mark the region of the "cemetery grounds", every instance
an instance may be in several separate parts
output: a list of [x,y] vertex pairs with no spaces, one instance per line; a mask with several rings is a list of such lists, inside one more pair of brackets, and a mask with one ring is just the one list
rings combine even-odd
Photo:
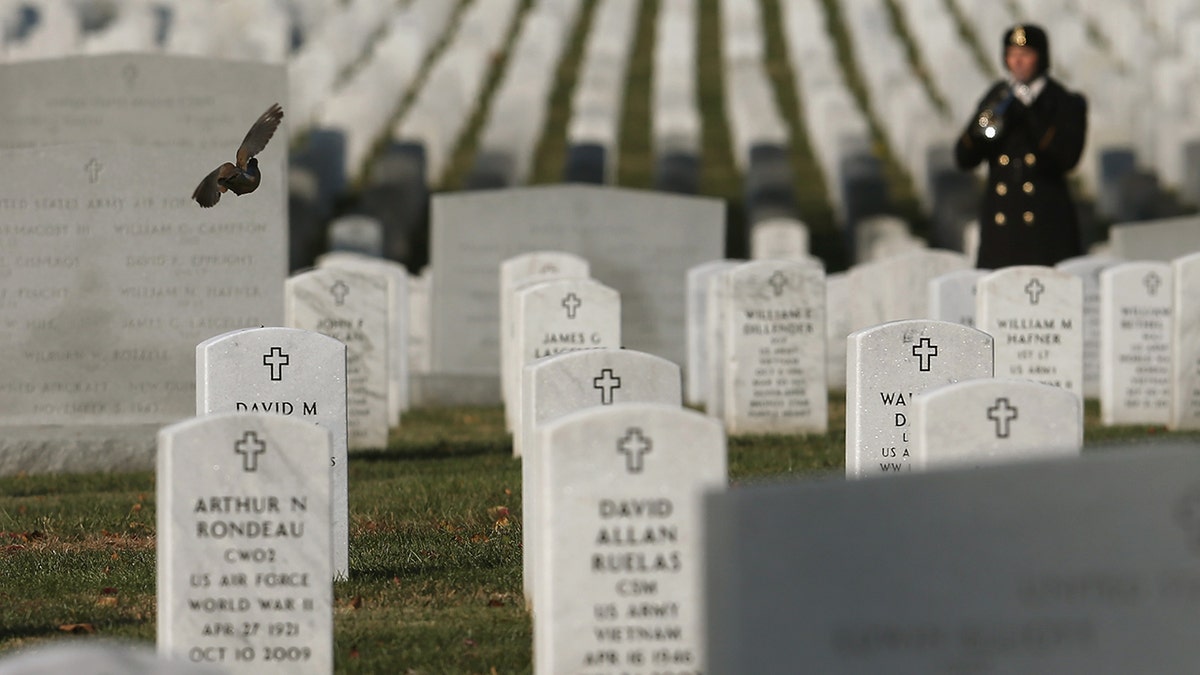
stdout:
[[[418,409],[405,415],[402,429],[393,429],[387,450],[352,453],[349,468],[351,579],[334,584],[335,668],[338,673],[519,673],[531,670],[532,630],[522,599],[520,460],[513,459],[501,407]],[[153,643],[155,634],[155,488],[153,473],[0,476],[0,654],[50,640],[109,638]],[[830,400],[830,432],[820,436],[732,436],[729,441],[729,471],[732,484],[829,476],[840,481],[844,463],[845,402],[838,394]],[[1085,406],[1085,452],[1103,452],[1106,442],[1151,442],[1169,436],[1162,426],[1101,427],[1097,401]]]

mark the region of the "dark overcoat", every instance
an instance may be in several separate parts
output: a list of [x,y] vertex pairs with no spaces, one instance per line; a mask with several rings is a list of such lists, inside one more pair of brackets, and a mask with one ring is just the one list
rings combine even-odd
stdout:
[[[976,121],[972,120],[956,144],[956,163],[964,170],[974,169],[982,160],[988,162],[988,180],[980,211],[980,243],[976,267],[990,270],[1013,265],[1052,265],[1082,253],[1077,211],[1068,190],[1067,174],[1078,163],[1085,141],[1087,104],[1082,96],[1069,91],[1048,76],[1046,86],[1029,107],[1014,99],[1005,112],[1003,130],[995,139],[986,139],[974,132]],[[1001,81],[994,85],[980,103],[980,109],[1002,94],[1008,83]]]

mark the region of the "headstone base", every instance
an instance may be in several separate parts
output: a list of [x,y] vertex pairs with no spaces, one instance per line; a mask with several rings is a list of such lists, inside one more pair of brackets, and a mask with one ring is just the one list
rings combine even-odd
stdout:
[[156,435],[159,429],[170,422],[165,421],[160,424],[133,425],[116,428],[111,426],[91,425],[0,426],[0,475],[66,473],[151,471],[155,469]]

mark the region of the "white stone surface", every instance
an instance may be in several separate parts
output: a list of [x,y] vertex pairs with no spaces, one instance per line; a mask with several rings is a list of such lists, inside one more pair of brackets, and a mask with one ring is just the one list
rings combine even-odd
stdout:
[[799,220],[780,218],[774,218],[754,223],[750,232],[751,259],[791,259],[804,258],[809,255],[809,234],[807,226]]
[[990,272],[990,270],[964,269],[940,275],[930,280],[928,302],[930,319],[958,323],[971,327],[975,327],[976,287],[978,280]]
[[1083,363],[1083,300],[1082,281],[1074,275],[1044,266],[1015,266],[996,271],[980,279],[977,285],[977,327],[995,337],[995,373],[997,377],[1027,379],[1065,388],[1082,397]]
[[328,465],[331,473],[332,534],[334,575],[345,579],[349,572],[348,545],[349,519],[348,508],[346,383],[346,345],[338,340],[315,332],[290,328],[271,327],[232,331],[206,340],[196,347],[196,416],[227,412],[259,412],[285,415],[313,423],[329,431],[331,443]]
[[855,266],[848,271],[850,287],[849,306],[852,330],[859,330],[894,320],[929,318],[928,297],[929,280],[946,273],[969,268],[969,262],[965,255],[945,250],[918,250]]
[[1083,445],[1083,417],[1082,400],[1066,390],[1026,380],[1004,379],[979,379],[954,384],[927,391],[914,399],[910,422],[913,471],[954,468],[976,468],[1002,463],[1079,456]]
[[1099,398],[1101,394],[1101,331],[1100,310],[1101,306],[1100,275],[1106,269],[1123,261],[1104,255],[1087,255],[1065,260],[1055,265],[1056,269],[1078,276],[1082,280],[1083,296],[1083,389],[1085,398]]
[[[540,428],[544,460],[542,477],[544,508],[541,513],[544,540],[556,543],[537,552],[542,562],[535,592],[534,629],[534,670],[539,673],[589,672],[599,667],[616,668],[621,672],[708,671],[704,658],[704,603],[701,591],[705,568],[701,497],[707,491],[724,489],[727,479],[726,442],[718,421],[681,407],[650,404],[623,404],[579,411]],[[656,657],[669,640],[668,659]]]
[[805,260],[770,260],[746,263],[730,269],[720,277],[725,286],[724,348],[720,358],[725,365],[723,418],[728,433],[824,433],[828,426],[828,396],[825,371],[826,316],[824,273],[822,263]]
[[846,272],[826,274],[825,282],[826,288],[826,318],[827,384],[830,391],[844,392],[846,385],[846,369],[847,347],[846,337],[852,332],[849,305],[849,279]]
[[340,340],[347,346],[346,367],[348,450],[385,448],[388,436],[389,318],[389,278],[381,272],[327,268],[308,271],[289,278],[286,283],[286,322],[288,326],[318,332]]
[[83,675],[113,673],[136,675],[219,675],[224,672],[219,667],[186,662],[186,658],[170,659],[158,656],[153,647],[140,643],[127,643],[92,639],[87,641],[71,640],[58,640],[43,642],[31,647],[13,650],[0,660],[0,675],[61,675],[68,672]]
[[1172,334],[1172,404],[1169,427],[1174,430],[1200,430],[1200,309],[1194,301],[1196,289],[1200,289],[1200,253],[1194,253],[1172,260],[1173,277]]
[[643,352],[606,348],[566,353],[542,359],[524,368],[523,430],[517,436],[521,438],[523,539],[523,576],[526,605],[531,609],[538,557],[534,553],[542,544],[537,534],[543,500],[539,490],[541,485],[542,449],[537,445],[539,427],[570,413],[586,408],[624,403],[655,403],[678,406],[682,404],[680,370],[676,364]]
[[1106,425],[1127,424],[1167,424],[1170,419],[1172,383],[1172,327],[1173,275],[1170,264],[1162,262],[1128,262],[1107,267],[1100,275],[1100,392],[1101,422]]
[[927,320],[903,320],[884,324],[852,333],[847,339],[846,444],[846,477],[857,478],[913,471],[909,417],[914,399],[933,389],[962,381],[993,377],[993,338],[982,331],[955,323]]
[[706,262],[691,268],[687,272],[686,319],[687,358],[684,371],[685,383],[685,401],[690,405],[702,405],[706,403],[708,387],[710,319],[708,318],[710,277],[743,262],[739,260],[723,260]]
[[328,673],[333,669],[333,577],[330,515],[329,432],[321,427],[286,416],[256,413],[224,413],[184,421],[161,430],[158,437],[157,486],[157,647],[160,654],[192,659],[196,653],[232,673],[256,674],[265,672]]

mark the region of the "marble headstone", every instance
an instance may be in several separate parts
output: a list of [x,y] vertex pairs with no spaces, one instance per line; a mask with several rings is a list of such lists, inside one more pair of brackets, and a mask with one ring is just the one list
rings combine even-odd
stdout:
[[1200,457],[1193,447],[1157,448],[1140,445],[1135,448],[968,471],[938,471],[895,480],[753,486],[712,496],[706,501],[708,671],[716,673],[1123,673],[1127,672],[1190,673],[1200,658],[1200,617],[1195,610],[1198,531],[1195,515],[1200,497]]
[[743,261],[722,259],[704,263],[689,269],[687,275],[686,319],[687,323],[687,359],[684,370],[685,386],[685,401],[690,405],[703,405],[706,401],[708,388],[707,377],[709,367],[708,356],[710,328],[708,315],[710,276],[733,267]]
[[774,218],[754,223],[750,232],[751,259],[785,259],[806,258],[809,254],[809,233],[806,225],[798,220],[783,218]]
[[0,675],[62,675],[67,672],[76,675],[219,675],[226,672],[217,666],[188,662],[186,657],[170,659],[159,656],[154,649],[143,644],[89,640],[85,642],[77,640],[61,640],[42,643],[35,646],[12,651],[9,655],[0,658]]
[[996,377],[1028,379],[1064,388],[1082,397],[1083,361],[1083,337],[1082,282],[1077,276],[1048,267],[1038,266],[1015,266],[996,271],[980,279],[977,285],[977,327],[995,337],[995,373]]
[[857,478],[913,471],[909,417],[915,399],[927,391],[962,381],[993,377],[993,338],[982,331],[955,323],[929,320],[907,320],[888,323],[853,333],[847,339],[846,446],[846,477]]
[[211,338],[196,346],[196,416],[227,412],[257,412],[287,415],[315,424],[331,432],[331,453],[327,463],[331,472],[332,538],[335,577],[348,577],[348,533],[349,529],[347,464],[346,345],[340,341],[316,332],[291,328],[271,327],[233,331]]
[[346,374],[348,449],[379,449],[387,446],[388,428],[389,283],[386,274],[334,268],[310,270],[289,278],[286,283],[287,301],[287,323],[290,327],[313,331],[338,339],[346,345]]
[[828,425],[828,397],[825,372],[826,315],[824,273],[822,263],[805,260],[772,260],[746,263],[729,270],[720,276],[725,285],[724,350],[720,357],[725,365],[723,414],[728,433],[824,433]]
[[158,437],[157,486],[157,645],[160,653],[219,665],[229,673],[255,674],[274,669],[291,673],[329,673],[333,667],[332,555],[330,516],[329,431],[288,416],[256,413],[223,413],[184,421],[161,430]]
[[1101,384],[1100,392],[1101,420],[1104,425],[1129,424],[1167,424],[1170,420],[1172,372],[1171,352],[1173,276],[1170,264],[1163,262],[1128,262],[1109,267],[1100,274]]
[[[512,401],[517,389],[517,381],[520,377],[517,357],[512,347],[515,341],[515,327],[513,305],[516,290],[523,285],[563,278],[588,278],[589,268],[587,261],[573,254],[553,251],[537,251],[514,256],[502,262],[499,269],[500,296],[499,329],[501,388],[502,400],[507,404]],[[506,423],[513,432],[511,417],[506,413]]]
[[539,492],[543,454],[537,443],[537,428],[564,415],[586,408],[624,403],[655,403],[678,406],[682,404],[680,370],[676,364],[652,355],[631,350],[605,348],[567,353],[538,360],[524,367],[522,430],[514,439],[514,452],[521,445],[522,468],[523,557],[524,585],[527,606],[531,606],[538,547],[537,529],[542,499]]
[[1101,325],[1100,318],[1101,308],[1100,275],[1106,269],[1123,261],[1108,256],[1088,255],[1065,260],[1055,265],[1056,269],[1073,274],[1081,279],[1083,292],[1083,392],[1085,398],[1099,398],[1101,390]]
[[964,254],[943,250],[916,250],[873,262],[856,265],[849,270],[849,310],[852,330],[859,330],[894,320],[929,318],[928,299],[929,281],[945,273],[970,268],[970,261]]
[[966,269],[952,272],[936,277],[929,282],[929,318],[937,320],[953,322],[968,326],[975,327],[976,287],[978,280],[990,272],[990,270]]
[[704,601],[701,589],[705,566],[701,500],[705,491],[723,489],[727,480],[726,442],[719,421],[677,406],[648,404],[618,404],[579,411],[538,428],[543,453],[541,533],[556,545],[542,547],[535,590],[534,627],[534,670],[539,673],[596,672],[648,673],[667,672],[711,672],[703,658]]
[[1172,340],[1172,400],[1169,427],[1175,430],[1200,430],[1200,308],[1195,301],[1197,291],[1200,287],[1200,253],[1193,253],[1171,261],[1173,271]]
[[914,470],[976,467],[1025,460],[1076,456],[1081,453],[1083,442],[1083,419],[1082,400],[1067,390],[1025,380],[1001,379],[978,379],[950,385],[928,391],[914,399],[910,421]]
[[826,346],[827,360],[826,373],[828,390],[844,392],[846,385],[846,338],[852,331],[850,327],[850,314],[848,305],[849,295],[849,279],[846,272],[826,274],[825,280],[826,292]]
[[622,347],[621,319],[622,304],[618,292],[592,279],[574,278],[534,283],[517,290],[514,305],[514,321],[516,325],[513,351],[517,358],[513,374],[517,381],[513,391],[514,397],[505,407],[512,412],[513,429],[522,430],[523,372],[524,367],[542,358],[568,352],[602,348],[618,348]]

